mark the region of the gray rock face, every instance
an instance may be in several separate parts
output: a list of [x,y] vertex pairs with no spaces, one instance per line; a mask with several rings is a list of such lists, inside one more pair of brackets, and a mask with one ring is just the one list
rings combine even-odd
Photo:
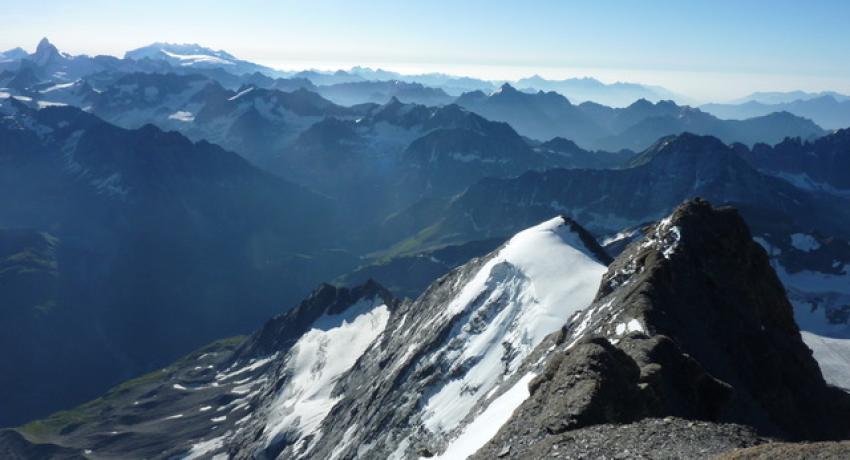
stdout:
[[[493,458],[510,446],[503,458],[540,458],[539,445],[553,444],[551,437],[590,425],[625,422],[668,416],[749,426],[759,433],[788,439],[840,439],[850,435],[850,421],[846,416],[850,395],[826,385],[810,351],[803,343],[782,286],[770,266],[765,252],[753,241],[744,222],[732,208],[715,208],[697,199],[683,205],[649,231],[646,238],[630,245],[608,268],[594,304],[571,319],[564,329],[542,344],[540,375],[529,386],[531,396],[517,409],[495,437],[477,454],[477,458]],[[609,454],[624,448],[645,448],[643,443],[605,446]],[[575,444],[576,452],[584,452],[582,444]]]
[[635,419],[646,410],[639,394],[637,383],[641,371],[628,356],[605,340],[597,338],[578,344],[569,354],[556,354],[548,361],[545,371],[529,384],[531,397],[522,408],[543,425],[548,433],[554,434],[585,426],[608,422],[627,422]]
[[[648,337],[640,333],[632,333],[615,346],[602,337],[593,337],[578,343],[566,353],[554,353],[547,362],[544,372],[529,384],[531,396],[521,409],[545,427],[546,432],[554,434],[595,424],[632,422],[647,417],[673,414],[683,417],[712,420],[717,419],[719,410],[731,398],[732,388],[707,374],[695,361],[684,354],[671,339],[665,336]],[[680,394],[676,389],[689,388],[688,393]]]

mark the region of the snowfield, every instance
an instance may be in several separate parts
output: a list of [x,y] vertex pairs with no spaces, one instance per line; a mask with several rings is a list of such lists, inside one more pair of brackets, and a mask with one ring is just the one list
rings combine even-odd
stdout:
[[827,382],[850,392],[850,338],[840,339],[820,336],[806,331],[801,331],[803,339],[806,344],[813,352],[815,358],[818,363]]
[[286,359],[287,371],[291,376],[280,392],[267,421],[267,445],[274,443],[279,437],[284,436],[289,440],[296,439],[302,440],[308,436],[314,434],[322,421],[340,397],[331,394],[338,377],[349,370],[386,326],[390,313],[389,308],[377,298],[360,301],[339,315],[325,315],[314,322],[313,328],[302,336],[290,351]]
[[[590,304],[595,295],[606,266],[599,262],[560,216],[517,234],[471,278],[435,321],[447,321],[451,318],[463,318],[452,328],[449,338],[426,359],[449,371],[426,392],[421,418],[425,429],[450,441],[450,448],[442,458],[463,458],[476,450],[494,435],[516,407],[528,396],[527,384],[531,377],[526,376],[494,400],[487,401],[517,370],[522,362],[546,336],[562,327],[572,314]],[[487,425],[488,430],[468,429],[471,425]]]

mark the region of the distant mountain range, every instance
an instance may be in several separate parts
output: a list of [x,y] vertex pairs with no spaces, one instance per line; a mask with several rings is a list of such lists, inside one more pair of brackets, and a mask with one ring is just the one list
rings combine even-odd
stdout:
[[850,99],[850,96],[845,95],[832,91],[812,92],[798,91],[778,92],[756,92],[742,98],[732,101],[731,104],[743,104],[749,102],[757,102],[763,104],[777,104],[788,103],[800,100],[807,100],[820,98],[826,96],[830,96],[841,102]]
[[[283,71],[239,59],[224,50],[214,50],[195,44],[156,43],[126,52],[123,59],[107,56],[72,56],[61,53],[45,38],[34,53],[30,54],[19,48],[0,53],[0,70],[14,70],[24,61],[46,68],[42,78],[50,76],[64,82],[106,70],[164,72],[169,70],[181,73],[189,71],[216,77],[225,86],[232,87],[232,77],[258,73],[273,79],[281,78],[299,80],[317,86],[329,86],[344,85],[339,88],[327,91],[326,97],[340,104],[371,102],[383,103],[393,95],[404,101],[428,104],[447,103],[449,99],[470,91],[491,92],[498,87],[499,82],[435,73],[409,75],[378,69],[355,67],[348,70],[326,71],[311,70],[295,71]],[[624,106],[640,98],[656,101],[664,99],[682,99],[663,88],[622,82],[606,84],[591,78],[577,78],[562,80],[548,80],[536,75],[516,81],[517,88],[558,91],[576,101],[593,100],[600,103],[615,106]],[[405,95],[405,91],[423,91],[425,86],[432,93],[419,99],[415,94]],[[402,91],[382,89],[376,83],[390,83],[402,87]]]
[[[165,72],[201,74],[214,79],[228,89],[237,89],[246,84],[289,91],[302,88],[316,92],[340,105],[353,105],[371,102],[381,104],[394,97],[404,102],[432,105],[448,104],[465,93],[478,92],[488,94],[498,89],[499,82],[436,73],[412,75],[364,67],[354,67],[348,70],[326,71],[311,70],[283,71],[239,59],[223,50],[214,50],[195,44],[156,43],[127,52],[123,59],[110,56],[72,56],[61,52],[45,38],[32,54],[17,48],[0,53],[0,84],[12,89],[25,87],[27,78],[56,84],[67,83],[83,77],[92,80],[103,72]],[[783,93],[775,92],[756,93],[729,104],[707,104],[701,107],[704,111],[725,119],[753,118],[784,111],[810,119],[824,128],[833,129],[848,127],[850,123],[847,106],[850,102],[850,97],[833,92],[812,93],[795,91]],[[535,75],[509,83],[524,92],[553,91],[563,95],[575,103],[591,102],[617,108],[624,108],[640,100],[655,102],[673,100],[680,104],[691,102],[688,98],[673,93],[661,87],[625,82],[607,84],[592,78],[574,78],[554,81]],[[33,68],[32,76],[14,75],[23,79],[13,80],[13,73],[27,67]],[[593,148],[610,147],[585,145]]]
[[566,97],[554,92],[524,93],[505,83],[500,90],[489,95],[479,91],[464,94],[456,100],[457,104],[491,119],[508,122],[524,135],[543,140],[558,136],[571,139],[584,148],[614,151],[622,149],[643,150],[660,137],[686,132],[716,136],[727,142],[741,142],[751,145],[757,142],[776,143],[787,137],[815,138],[826,132],[811,121],[785,112],[775,113],[745,120],[722,120],[700,110],[686,106],[680,106],[671,101],[661,101],[653,104],[643,98],[624,108],[613,108],[590,102],[574,105]]
[[522,90],[549,91],[558,92],[576,103],[591,101],[601,104],[616,107],[625,107],[637,100],[643,99],[655,102],[663,100],[676,100],[682,102],[687,100],[682,96],[677,95],[661,87],[644,85],[635,83],[619,82],[608,84],[603,83],[593,78],[574,78],[562,80],[547,80],[538,75],[518,80],[511,83],[516,87]]
[[[850,210],[837,208],[841,203],[819,193],[800,189],[787,182],[758,171],[744,159],[750,155],[742,144],[731,148],[715,138],[684,134],[662,139],[630,161],[627,167],[607,170],[553,169],[541,173],[529,172],[515,178],[482,180],[440,209],[430,210],[437,229],[423,225],[431,236],[419,235],[414,238],[425,249],[508,235],[530,222],[555,213],[563,213],[585,222],[588,229],[598,235],[607,235],[657,219],[686,197],[699,196],[739,207],[757,232],[768,232],[780,220],[801,228],[818,227],[822,232],[850,236]],[[774,221],[761,221],[764,215],[771,215]]]
[[[273,88],[285,80],[251,78],[272,88],[247,85],[231,91],[214,79],[203,75],[164,73],[116,73],[102,75],[96,81],[80,80],[64,84],[31,83],[22,92],[21,100],[33,107],[66,104],[81,107],[110,122],[131,129],[151,123],[163,129],[179,131],[194,141],[207,140],[237,152],[254,163],[280,176],[341,200],[358,200],[349,207],[356,210],[356,203],[372,202],[368,212],[384,215],[398,210],[425,196],[447,196],[486,176],[505,177],[520,171],[553,167],[609,167],[618,165],[632,156],[629,152],[611,153],[588,151],[565,139],[558,138],[542,143],[530,142],[505,123],[490,121],[457,105],[431,106],[404,103],[394,96],[385,104],[338,105],[304,88],[288,92]],[[330,87],[317,87],[318,91],[348,85],[340,84]]]
[[785,102],[766,103],[752,100],[738,104],[707,104],[699,107],[703,110],[724,119],[742,119],[762,116],[775,112],[789,112],[810,119],[822,127],[829,129],[838,129],[850,127],[850,98],[832,94],[827,94],[815,97],[796,99]]
[[[338,249],[333,209],[329,200],[255,168],[239,156],[207,142],[193,143],[181,135],[147,125],[135,130],[124,130],[73,107],[56,107],[34,110],[14,100],[0,101],[0,160],[4,165],[0,180],[0,192],[5,197],[0,216],[2,257],[11,266],[0,272],[0,285],[19,287],[2,291],[2,376],[19,375],[12,382],[3,377],[2,424],[13,423],[28,414],[49,411],[59,402],[91,397],[93,389],[148,370],[160,358],[251,326],[277,309],[282,299],[297,299],[321,280],[337,276],[358,262]],[[61,390],[45,390],[51,381],[64,381]],[[227,307],[238,303],[244,308],[238,311]],[[323,265],[333,252],[333,265]],[[32,386],[35,375],[43,384]],[[44,350],[36,360],[33,350]]]
[[215,51],[196,44],[185,44],[155,43],[147,46],[126,52],[124,58],[128,60],[143,60],[147,59],[164,61],[175,67],[202,69],[222,69],[237,75],[247,74],[257,72],[273,76],[283,76],[282,73],[269,67],[263,66],[239,59],[223,50]]

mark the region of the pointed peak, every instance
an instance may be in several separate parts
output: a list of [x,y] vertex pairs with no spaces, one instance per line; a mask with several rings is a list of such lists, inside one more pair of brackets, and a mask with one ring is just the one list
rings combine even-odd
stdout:
[[36,65],[43,66],[49,63],[53,60],[61,57],[61,55],[56,47],[45,37],[39,43],[34,54],[31,57]]
[[518,93],[518,90],[512,86],[509,82],[504,82],[494,94],[509,94]]
[[719,139],[713,136],[707,135],[700,135],[689,132],[683,132],[679,134],[667,136],[660,139],[645,151],[650,152],[659,153],[675,151],[690,151],[727,150],[728,146]]
[[39,42],[36,49],[36,52],[43,49],[55,48],[55,46],[51,43],[47,37],[43,37]]
[[58,48],[54,45],[45,37],[40,40],[36,48],[35,55],[46,55],[59,54]]
[[559,152],[583,152],[584,150],[579,147],[574,141],[561,137],[555,137],[541,144],[542,148]]
[[629,164],[632,167],[643,165],[660,158],[673,158],[680,155],[714,155],[718,158],[726,158],[731,161],[728,157],[730,155],[737,158],[731,148],[716,137],[705,135],[699,135],[688,132],[684,132],[680,134],[667,136],[660,139],[633,159]]
[[654,107],[654,104],[648,100],[644,98],[640,98],[628,106],[628,108],[632,109],[637,108],[641,108]]
[[577,235],[585,250],[591,254],[594,258],[603,264],[608,265],[614,260],[599,243],[593,235],[577,222],[568,216],[562,214],[560,217],[563,226],[576,235]]
[[340,315],[365,302],[374,306],[383,304],[392,311],[398,302],[388,290],[374,280],[370,279],[364,284],[352,287],[344,287],[323,283],[295,308],[270,320],[245,343],[240,352],[241,356],[254,355],[268,355],[281,350],[285,350],[290,346],[305,332],[315,325],[322,317]]

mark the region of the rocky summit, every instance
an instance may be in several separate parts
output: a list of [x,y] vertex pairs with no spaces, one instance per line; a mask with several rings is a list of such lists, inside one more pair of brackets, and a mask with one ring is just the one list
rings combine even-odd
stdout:
[[[530,396],[475,458],[580,458],[586,455],[612,456],[629,452],[638,456],[705,457],[732,447],[764,442],[760,435],[791,440],[844,439],[850,434],[850,421],[846,416],[850,402],[848,394],[825,383],[812,354],[804,345],[783,288],[761,247],[754,243],[745,223],[733,208],[712,208],[706,201],[694,200],[681,205],[673,214],[647,230],[647,237],[632,244],[608,268],[594,302],[536,349],[539,364],[528,367],[535,377],[529,384]],[[671,447],[659,454],[658,436],[666,430]],[[735,442],[717,442],[723,432],[734,433]],[[683,426],[688,435],[677,438]],[[649,419],[665,419],[654,425]]]

